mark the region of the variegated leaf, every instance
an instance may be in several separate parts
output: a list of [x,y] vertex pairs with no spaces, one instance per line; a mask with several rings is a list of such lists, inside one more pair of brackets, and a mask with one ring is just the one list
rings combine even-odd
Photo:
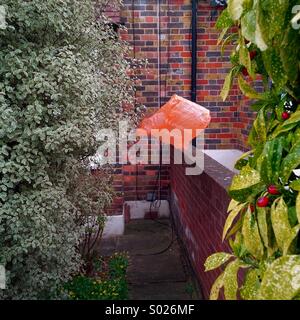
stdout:
[[[300,191],[300,180],[295,180],[291,182],[289,186],[291,188],[296,191]],[[298,221],[300,222],[299,219]]]
[[268,228],[267,219],[267,215],[269,215],[269,208],[257,208],[257,218],[259,230],[261,237],[266,248],[268,248],[269,244],[268,235]]
[[221,91],[220,95],[224,102],[227,98],[232,85],[234,73],[234,71],[232,68],[229,73],[226,76],[223,87]]
[[300,191],[297,196],[296,203],[296,210],[298,222],[300,223]]
[[219,267],[225,263],[231,258],[233,257],[232,254],[231,254],[223,252],[219,253],[216,253],[207,258],[205,264],[205,271],[208,271],[213,270]]
[[229,14],[228,10],[226,9],[222,11],[222,12],[218,18],[215,27],[218,29],[222,29],[227,28],[233,26],[234,23]]
[[293,241],[294,241],[298,234],[300,229],[300,225],[299,224],[297,225],[291,229],[291,231],[288,239],[286,240],[283,253],[284,255],[287,254],[287,253],[291,246]]
[[297,168],[300,164],[300,146],[297,146],[299,147],[293,149],[293,151],[288,154],[284,159],[282,162],[281,168],[282,174],[282,178],[284,183],[288,182],[288,180],[293,170]]
[[228,231],[231,227],[233,222],[242,209],[245,207],[246,203],[242,203],[233,209],[229,214],[226,220],[225,225],[223,231],[222,240],[223,242],[225,238]]
[[244,15],[241,20],[241,28],[242,34],[247,40],[252,42],[255,43],[255,39],[256,21],[256,14],[254,10],[251,10]]
[[267,138],[267,132],[265,116],[265,108],[262,108],[258,113],[253,125],[255,129],[259,139],[261,142],[265,142]]
[[223,281],[224,273],[222,273],[215,281],[211,289],[210,296],[210,300],[217,300],[219,296],[219,292],[221,288],[222,288],[224,283]]
[[246,0],[229,0],[228,3],[228,11],[232,20],[236,20],[240,19],[243,13],[244,8],[243,7],[244,1]]
[[258,297],[259,299],[268,300],[291,300],[299,292],[300,288],[300,255],[287,255],[275,260],[267,269],[264,275],[259,292]]
[[249,269],[245,277],[245,281],[243,286],[240,291],[242,299],[247,300],[253,300],[257,299],[258,293],[260,287],[259,274],[260,274],[258,269]]
[[242,233],[244,237],[244,244],[247,250],[251,254],[260,261],[262,258],[264,253],[264,249],[260,236],[257,223],[254,216],[252,214],[250,210],[248,209],[244,218],[243,226],[242,229]]
[[229,204],[227,211],[227,213],[228,213],[234,209],[239,205],[240,205],[240,202],[233,199],[232,199]]
[[264,95],[260,93],[257,92],[254,88],[249,85],[247,81],[246,82],[241,74],[240,74],[238,78],[238,83],[241,90],[243,94],[247,96],[248,98],[253,99],[257,99],[259,100],[264,98]]
[[288,215],[288,208],[283,198],[281,196],[281,198],[275,201],[274,202],[271,209],[271,219],[274,232],[275,236],[278,246],[283,252],[283,254],[286,254],[289,246],[290,244],[290,239],[292,234],[292,230],[289,222]]
[[255,76],[252,71],[252,65],[249,51],[246,45],[243,40],[240,44],[239,49],[239,58],[240,64],[242,64],[248,71],[252,78],[256,77]]
[[241,264],[239,260],[238,259],[228,264],[224,272],[223,284],[224,286],[224,294],[226,299],[229,300],[236,300],[237,298],[238,282],[237,278],[237,274],[241,266]]
[[259,172],[247,165],[248,166],[243,167],[239,174],[234,177],[232,183],[232,184],[229,190],[229,193],[235,200],[239,200],[241,202],[245,202],[255,187],[259,187],[261,180]]

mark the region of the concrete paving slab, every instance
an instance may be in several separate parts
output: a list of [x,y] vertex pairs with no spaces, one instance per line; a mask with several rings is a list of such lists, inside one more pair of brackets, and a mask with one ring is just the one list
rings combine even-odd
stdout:
[[[125,251],[129,253],[130,260],[127,275],[131,300],[164,300],[166,299],[177,300],[199,299],[199,290],[196,285],[191,271],[187,266],[181,249],[177,240],[176,235],[168,219],[150,220],[134,220],[126,225],[125,232],[123,236],[102,240],[99,246],[100,255],[110,255],[116,252],[120,252]],[[193,296],[190,295],[193,291]]]
[[173,281],[178,282],[188,280],[180,260],[179,253],[175,251],[170,250],[165,253],[160,255],[140,256],[132,256],[130,259],[130,264],[128,270],[128,279],[130,283],[137,284],[141,284],[157,282],[168,282]]

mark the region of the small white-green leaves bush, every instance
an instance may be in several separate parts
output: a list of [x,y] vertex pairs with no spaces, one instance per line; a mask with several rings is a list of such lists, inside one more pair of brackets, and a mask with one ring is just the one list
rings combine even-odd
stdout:
[[5,265],[7,272],[7,289],[0,292],[0,296],[7,299],[44,298],[54,297],[59,286],[66,281],[79,269],[81,259],[78,249],[79,236],[82,232],[82,221],[81,217],[91,213],[84,210],[90,210],[97,201],[104,204],[109,203],[109,190],[102,190],[100,185],[95,196],[94,192],[91,206],[80,204],[80,193],[85,203],[89,203],[89,192],[74,192],[75,181],[90,173],[82,164],[97,150],[96,135],[100,128],[114,127],[123,115],[122,106],[130,103],[134,85],[128,74],[130,63],[128,58],[129,47],[117,37],[102,14],[106,1],[81,0],[4,0],[0,3],[5,7],[5,28],[0,28],[0,263]]

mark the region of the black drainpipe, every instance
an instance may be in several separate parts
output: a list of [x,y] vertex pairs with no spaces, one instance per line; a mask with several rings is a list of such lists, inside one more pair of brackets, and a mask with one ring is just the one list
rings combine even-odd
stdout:
[[192,0],[192,52],[191,73],[191,101],[196,102],[197,96],[197,8],[198,0]]

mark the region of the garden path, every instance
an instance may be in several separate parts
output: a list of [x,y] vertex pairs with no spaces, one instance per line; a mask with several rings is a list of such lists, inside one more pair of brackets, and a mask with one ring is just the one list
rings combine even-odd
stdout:
[[126,225],[125,234],[119,237],[101,240],[100,255],[110,255],[116,252],[121,252],[125,251],[129,253],[130,261],[128,270],[129,294],[131,300],[177,300],[200,299],[200,291],[194,278],[191,270],[175,234],[168,219],[150,220],[133,220]]

